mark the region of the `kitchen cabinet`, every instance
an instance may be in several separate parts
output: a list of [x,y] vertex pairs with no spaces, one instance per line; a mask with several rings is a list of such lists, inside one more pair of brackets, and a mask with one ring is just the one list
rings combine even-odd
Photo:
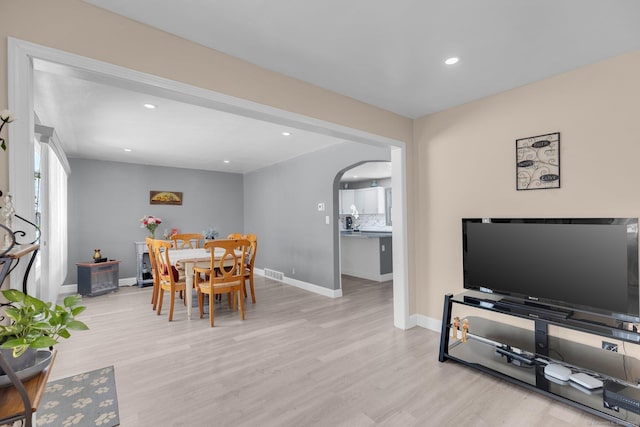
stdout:
[[385,214],[385,195],[383,187],[372,187],[370,188],[359,189],[355,190],[355,204],[360,214]]
[[356,190],[350,189],[346,189],[344,190],[340,190],[339,193],[340,199],[339,197],[340,214],[351,214],[351,205],[355,205],[355,194],[354,194]]
[[372,188],[352,189],[339,190],[339,208],[340,214],[345,214],[349,215],[352,213],[351,209],[351,205],[355,205],[359,214],[385,214],[385,187],[370,187]]

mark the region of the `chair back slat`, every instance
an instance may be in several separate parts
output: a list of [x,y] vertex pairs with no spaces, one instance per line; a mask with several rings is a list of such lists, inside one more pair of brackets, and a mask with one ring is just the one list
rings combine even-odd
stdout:
[[151,266],[152,273],[152,277],[154,277],[154,281],[157,274],[156,271],[156,261],[154,253],[153,245],[154,239],[148,236],[145,240],[148,250],[149,258]]
[[179,234],[175,234],[170,237],[174,249],[188,249],[202,248],[201,243],[204,239],[204,235],[200,233],[183,233]]
[[218,284],[231,283],[243,280],[243,267],[245,264],[245,258],[247,249],[250,245],[249,241],[242,239],[218,239],[207,242],[204,247],[211,252],[211,270],[217,273],[210,275],[210,281],[213,285]]
[[246,264],[248,268],[253,269],[254,267],[257,250],[257,236],[254,234],[246,234],[243,238],[249,241],[250,245],[248,253],[246,259]]
[[159,278],[163,282],[174,284],[174,278],[171,261],[170,260],[169,251],[172,247],[172,243],[162,240],[154,240],[153,245],[154,252],[156,260],[156,266]]

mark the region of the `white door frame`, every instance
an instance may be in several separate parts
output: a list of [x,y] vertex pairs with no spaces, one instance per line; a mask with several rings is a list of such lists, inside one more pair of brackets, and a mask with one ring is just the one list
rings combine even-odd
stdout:
[[33,59],[39,59],[73,67],[80,73],[89,73],[94,81],[98,75],[100,81],[120,87],[143,86],[153,94],[187,102],[194,102],[207,107],[248,117],[272,122],[345,139],[350,141],[391,147],[393,202],[394,210],[392,217],[394,228],[393,251],[394,285],[394,326],[403,329],[411,327],[409,320],[406,212],[406,150],[404,142],[246,100],[81,56],[10,37],[8,41],[8,107],[18,119],[13,124],[11,134],[12,147],[9,151],[9,181],[11,193],[20,195],[16,200],[16,211],[21,212],[33,212],[33,144],[34,130],[33,107]]

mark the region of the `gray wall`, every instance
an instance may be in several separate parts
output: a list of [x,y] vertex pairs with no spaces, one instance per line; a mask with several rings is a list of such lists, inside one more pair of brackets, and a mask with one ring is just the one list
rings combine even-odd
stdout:
[[[75,263],[91,261],[94,249],[99,248],[104,257],[121,260],[120,278],[136,277],[135,252],[134,241],[143,241],[148,234],[147,230],[140,227],[139,219],[146,215],[159,216],[163,221],[156,231],[156,236],[160,237],[165,228],[177,228],[182,232],[200,232],[211,227],[216,228],[222,237],[231,232],[243,232],[243,175],[237,174],[141,165],[80,159],[69,159],[71,170],[68,193],[69,243],[69,272],[65,284],[77,283],[77,269]],[[183,191],[183,204],[179,206],[149,204],[149,194],[151,190]]]
[[[247,174],[244,178],[245,232],[258,234],[259,243],[256,264],[258,268],[268,268],[283,272],[286,276],[330,289],[339,289],[338,274],[335,262],[338,258],[338,215],[337,194],[339,182],[335,179],[337,175],[354,164],[372,160],[390,161],[390,150],[386,147],[379,147],[355,143],[343,143]],[[325,212],[318,212],[318,203],[325,203]],[[330,226],[325,224],[325,218],[328,214],[331,218]]]

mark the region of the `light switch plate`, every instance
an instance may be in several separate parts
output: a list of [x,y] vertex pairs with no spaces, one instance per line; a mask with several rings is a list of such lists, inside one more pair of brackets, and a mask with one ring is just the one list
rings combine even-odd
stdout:
[[319,202],[318,205],[318,211],[325,211],[325,204],[323,202]]

